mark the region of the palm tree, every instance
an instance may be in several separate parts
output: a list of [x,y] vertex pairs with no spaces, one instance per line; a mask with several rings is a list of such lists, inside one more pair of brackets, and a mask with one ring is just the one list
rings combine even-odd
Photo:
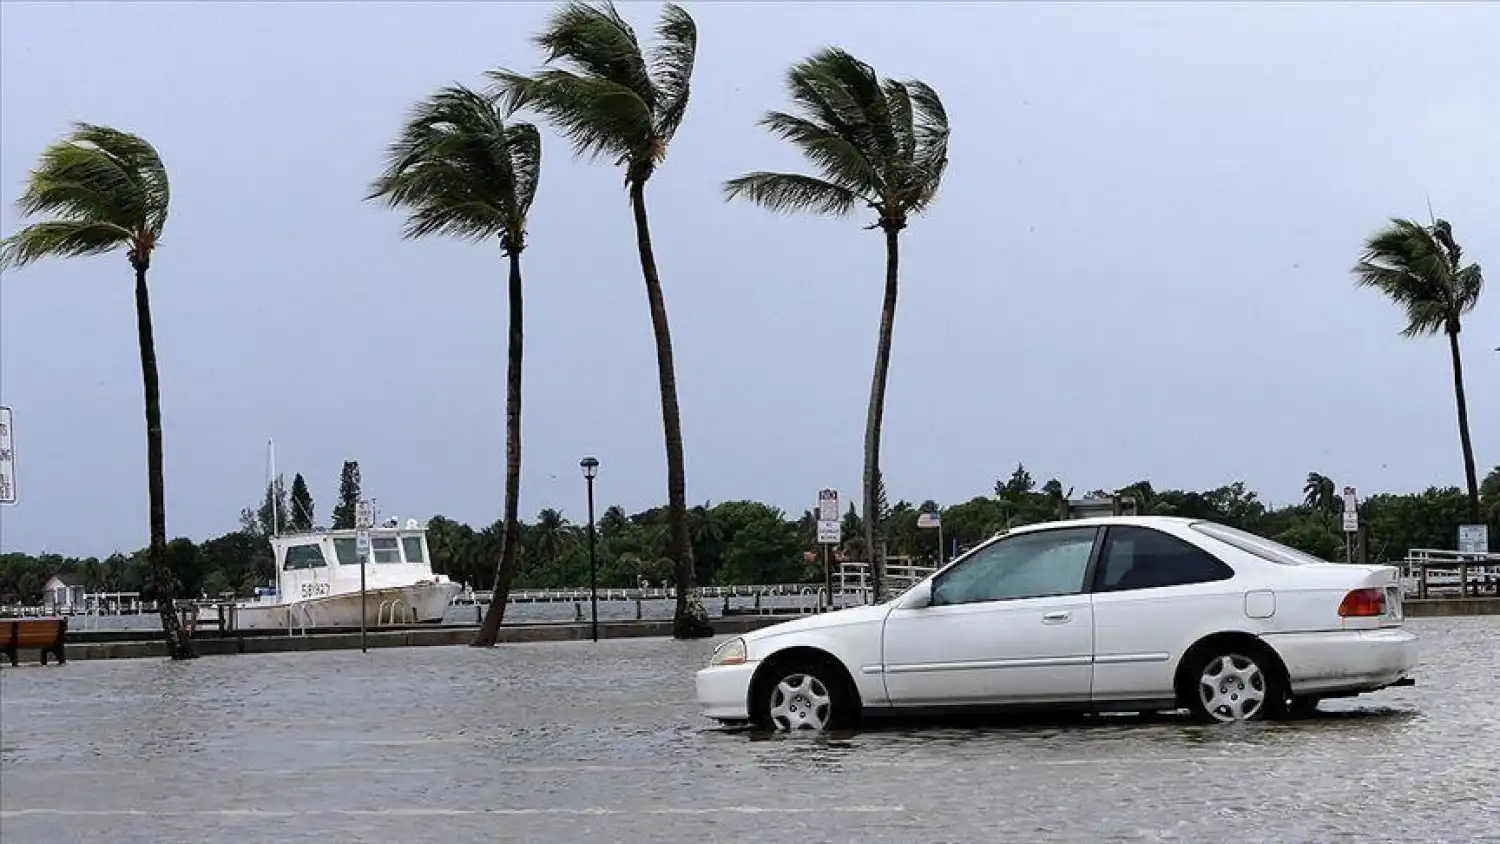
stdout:
[[99,125],[76,122],[71,133],[45,149],[17,204],[22,217],[46,214],[53,218],[26,226],[0,242],[0,268],[22,267],[44,257],[96,256],[123,248],[134,272],[138,341],[143,377],[146,426],[150,539],[149,555],[164,637],[172,660],[192,659],[196,652],[175,611],[173,577],[167,556],[162,431],[158,370],[146,274],[166,223],[170,198],[168,176],[156,148],[137,135]]
[[551,122],[572,144],[575,155],[593,160],[608,155],[624,172],[635,224],[638,251],[655,339],[668,475],[669,556],[673,559],[677,601],[673,634],[679,639],[713,635],[706,614],[690,597],[694,579],[694,562],[687,515],[684,450],[669,323],[651,239],[644,191],[686,114],[698,34],[692,17],[678,5],[666,3],[656,30],[657,45],[648,58],[631,27],[608,2],[596,6],[571,1],[558,8],[534,42],[546,53],[546,64],[561,63],[528,76],[502,69],[489,74],[512,109],[530,108]]
[[539,512],[536,523],[537,543],[537,551],[543,565],[550,568],[554,565],[566,547],[571,536],[569,523],[560,510],[552,508],[544,508]]
[[517,564],[520,543],[518,509],[521,462],[522,363],[523,351],[523,295],[521,256],[526,246],[526,222],[538,185],[541,149],[537,128],[527,123],[509,123],[492,99],[458,85],[444,88],[415,106],[395,142],[388,148],[385,171],[375,182],[367,198],[407,210],[405,238],[442,234],[476,242],[494,241],[508,261],[508,339],[506,385],[506,474],[501,539],[491,602],[472,645],[491,647],[497,638]]
[[1462,251],[1447,220],[1437,219],[1428,228],[1406,219],[1392,219],[1389,225],[1366,240],[1365,252],[1353,269],[1357,286],[1376,288],[1405,310],[1408,323],[1401,335],[1409,337],[1446,333],[1451,355],[1459,429],[1469,500],[1469,518],[1474,524],[1480,521],[1479,489],[1470,433],[1459,342],[1462,317],[1476,306],[1484,282],[1479,264],[1462,264]]
[[883,551],[875,539],[880,530],[877,496],[881,431],[899,279],[899,236],[911,216],[923,212],[935,198],[948,162],[949,122],[938,93],[921,81],[880,80],[871,67],[840,48],[825,48],[789,69],[785,80],[792,100],[801,115],[777,111],[768,112],[759,124],[794,145],[821,175],[758,171],[725,182],[726,199],[743,198],[774,212],[801,211],[840,217],[865,208],[872,209],[885,240],[886,273],[875,363],[866,420],[863,479],[864,547],[869,550],[875,601],[883,600]]
[[1329,477],[1316,472],[1310,472],[1307,476],[1304,488],[1304,506],[1315,512],[1326,517],[1332,515],[1338,507],[1340,500],[1336,493],[1336,486],[1333,480]]

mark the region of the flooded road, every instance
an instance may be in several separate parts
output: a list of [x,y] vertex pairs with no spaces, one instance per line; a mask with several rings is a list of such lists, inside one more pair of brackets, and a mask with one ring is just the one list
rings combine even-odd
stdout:
[[1077,724],[902,725],[827,737],[758,735],[719,729],[696,714],[691,679],[713,644],[644,640],[506,646],[485,652],[461,647],[215,657],[177,665],[164,660],[94,661],[0,670],[0,838],[8,844],[67,842],[584,842],[690,841],[987,842],[1080,841],[1500,841],[1499,618],[1459,618],[1409,621],[1424,647],[1417,686],[1325,705],[1315,718],[1277,724],[1201,727],[1176,719],[1107,718]]

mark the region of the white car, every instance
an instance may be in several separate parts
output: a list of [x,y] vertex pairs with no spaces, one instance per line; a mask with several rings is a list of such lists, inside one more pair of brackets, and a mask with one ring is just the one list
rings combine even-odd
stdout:
[[890,601],[788,621],[724,641],[696,677],[697,698],[706,716],[721,721],[789,730],[848,726],[866,714],[1010,709],[1145,712],[1185,709],[1205,721],[1255,720],[1315,708],[1319,700],[1413,684],[1417,638],[1403,628],[1402,594],[1395,567],[1330,563],[1264,538],[1213,522],[1172,517],[1120,516],[1051,522],[1016,528],[985,542]]

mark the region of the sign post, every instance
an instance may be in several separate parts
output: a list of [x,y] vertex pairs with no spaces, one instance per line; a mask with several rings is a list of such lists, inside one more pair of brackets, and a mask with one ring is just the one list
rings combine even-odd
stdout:
[[1353,554],[1354,540],[1359,530],[1357,490],[1352,486],[1345,486],[1342,497],[1343,502],[1342,523],[1343,531],[1346,536],[1346,563],[1353,563]]
[[361,653],[367,653],[367,588],[366,571],[371,549],[371,541],[369,529],[373,522],[373,514],[368,501],[360,500],[356,508],[356,549],[360,567],[360,602],[361,606],[360,627]]
[[17,503],[17,487],[16,483],[12,410],[6,406],[0,406],[0,505],[13,505]]
[[821,489],[819,493],[817,520],[817,542],[823,546],[823,559],[825,571],[824,597],[826,602],[826,609],[832,609],[834,605],[833,590],[833,577],[831,563],[831,548],[842,540],[839,494],[836,489]]

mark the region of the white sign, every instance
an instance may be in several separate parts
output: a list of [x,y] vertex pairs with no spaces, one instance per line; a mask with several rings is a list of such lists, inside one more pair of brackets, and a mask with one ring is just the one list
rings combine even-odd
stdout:
[[367,557],[371,549],[371,540],[369,530],[362,528],[357,531],[356,538],[356,548],[357,554],[361,557]]
[[1458,526],[1458,551],[1462,553],[1474,553],[1479,554],[1488,552],[1488,524],[1464,524]]
[[1343,488],[1343,504],[1342,525],[1344,533],[1357,533],[1359,529],[1358,520],[1358,514],[1357,493],[1355,487],[1347,486]]
[[841,522],[836,519],[829,520],[819,519],[817,525],[818,543],[823,544],[838,544],[841,540]]
[[939,513],[935,511],[927,511],[919,514],[917,520],[917,527],[920,529],[932,529],[941,527],[941,518]]
[[17,491],[15,469],[14,447],[12,413],[10,407],[0,406],[0,505],[12,505],[17,503]]
[[818,517],[819,521],[838,521],[841,517],[839,497],[837,490],[831,489],[824,489],[819,491],[819,504]]
[[373,512],[368,501],[361,501],[357,502],[356,511],[356,528],[368,528],[373,526]]

